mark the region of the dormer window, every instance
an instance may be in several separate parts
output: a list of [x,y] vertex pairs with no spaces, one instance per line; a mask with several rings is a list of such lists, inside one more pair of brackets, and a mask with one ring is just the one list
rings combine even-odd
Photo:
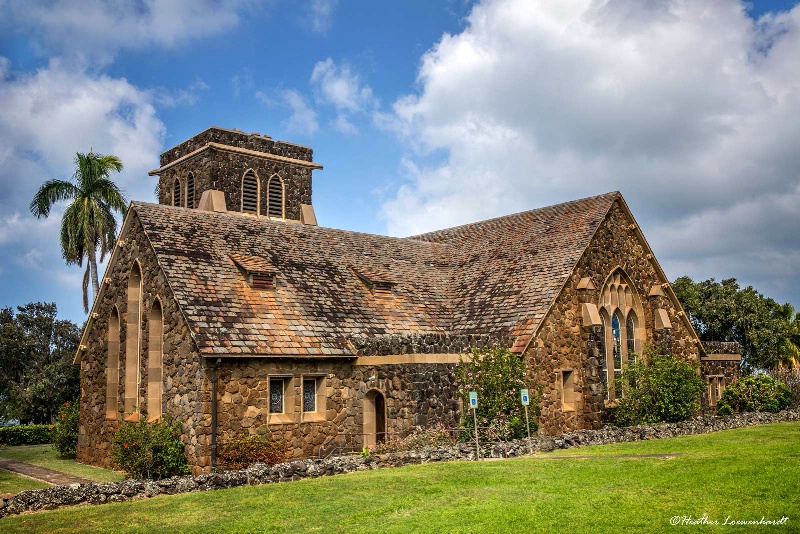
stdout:
[[236,254],[229,254],[230,258],[239,269],[244,276],[245,280],[252,289],[260,291],[273,290],[276,286],[276,270],[269,260],[261,257]]
[[357,269],[353,268],[355,273],[367,287],[375,297],[391,297],[393,294],[393,287],[397,284],[389,277],[388,273],[375,269],[369,269],[361,267]]
[[270,290],[274,289],[274,275],[269,273],[254,273],[250,275],[250,284],[253,289],[260,290]]

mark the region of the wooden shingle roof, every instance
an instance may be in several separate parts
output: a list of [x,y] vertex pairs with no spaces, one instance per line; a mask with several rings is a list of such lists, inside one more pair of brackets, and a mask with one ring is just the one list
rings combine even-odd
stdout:
[[[220,213],[136,202],[132,205],[203,354],[314,356],[353,356],[357,354],[349,340],[355,336],[370,337],[416,334],[486,334],[513,339],[515,351],[525,347],[619,193],[608,194],[408,238],[396,238],[255,218],[236,213]],[[274,289],[260,291],[249,286],[246,271],[274,274]],[[365,280],[392,282],[391,295],[373,295]]]

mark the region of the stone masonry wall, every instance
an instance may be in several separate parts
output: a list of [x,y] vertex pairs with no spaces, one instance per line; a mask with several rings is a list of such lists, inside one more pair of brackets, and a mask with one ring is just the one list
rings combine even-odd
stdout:
[[[655,345],[661,341],[654,329],[654,313],[657,308],[666,309],[672,325],[671,348],[674,354],[696,362],[700,355],[695,339],[683,322],[680,309],[667,297],[648,297],[651,286],[667,282],[659,277],[652,257],[640,241],[633,225],[634,221],[628,217],[617,201],[596,233],[566,284],[542,323],[538,337],[531,342],[524,355],[528,363],[530,384],[543,385],[540,433],[557,434],[570,430],[600,428],[605,407],[603,378],[601,372],[602,343],[598,336],[583,328],[580,302],[598,303],[606,279],[619,267],[630,277],[641,302],[643,317],[638,318],[646,333],[645,345]],[[559,371],[571,367],[575,381],[575,411],[563,411]],[[596,290],[577,290],[578,282],[585,277],[590,277]]]
[[[208,437],[198,434],[198,414],[201,409],[200,393],[203,377],[200,359],[185,323],[163,274],[156,264],[154,254],[134,213],[125,241],[119,244],[118,258],[106,273],[110,283],[105,284],[102,299],[94,309],[96,316],[88,333],[88,346],[81,359],[80,436],[77,450],[77,461],[108,467],[111,461],[109,456],[111,435],[128,414],[124,414],[127,307],[127,291],[129,277],[134,260],[138,260],[142,273],[142,298],[140,332],[140,375],[139,407],[146,408],[149,323],[149,314],[157,296],[161,303],[163,319],[162,411],[182,422],[184,440],[190,464],[197,463],[197,448],[207,446]],[[108,355],[108,334],[109,318],[115,305],[120,316],[119,393],[117,418],[106,420],[106,370]]]
[[293,220],[300,220],[300,204],[312,204],[312,186],[311,169],[248,155],[228,152],[212,149],[177,165],[163,172],[160,177],[159,186],[159,200],[161,204],[172,205],[173,180],[180,179],[183,184],[191,171],[195,180],[195,191],[194,206],[197,207],[203,192],[210,189],[222,191],[225,196],[226,208],[230,211],[241,211],[241,182],[245,172],[251,169],[255,172],[260,184],[261,213],[266,214],[268,202],[268,180],[276,174],[284,181],[285,218]]
[[[360,450],[363,445],[364,407],[366,394],[376,390],[385,395],[386,429],[388,433],[403,433],[414,427],[439,421],[450,426],[457,425],[460,405],[453,382],[453,364],[400,364],[354,365],[348,361],[334,360],[248,359],[223,359],[218,370],[218,438],[221,443],[229,437],[250,434],[269,434],[286,442],[292,458],[324,455],[336,450]],[[320,377],[324,382],[325,406],[317,406],[317,413],[306,414],[301,411],[303,377]],[[269,413],[269,377],[285,377],[290,381],[289,392],[285,397],[286,414],[278,417]],[[210,380],[212,368],[206,367],[203,427],[210,432],[210,415],[211,405]],[[200,466],[209,466],[210,448],[203,451]]]

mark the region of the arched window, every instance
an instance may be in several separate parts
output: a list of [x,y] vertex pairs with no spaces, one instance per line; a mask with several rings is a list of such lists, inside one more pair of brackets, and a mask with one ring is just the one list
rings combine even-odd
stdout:
[[621,375],[623,367],[626,363],[635,361],[635,352],[638,346],[637,340],[638,328],[638,317],[641,313],[641,302],[637,292],[630,280],[621,269],[617,269],[608,278],[600,295],[600,312],[604,334],[602,338],[604,342],[607,386],[606,390],[607,398],[611,399],[622,397],[622,382],[616,379]]
[[612,317],[611,324],[613,357],[614,381],[615,398],[621,398],[622,394],[622,382],[620,379],[622,371],[622,354],[621,331],[621,325],[619,313],[615,313]]
[[140,377],[140,335],[142,279],[141,272],[138,264],[134,263],[129,277],[126,322],[125,388],[125,400],[124,407],[126,419],[138,420]]
[[631,310],[628,314],[626,322],[627,351],[628,361],[630,363],[635,363],[636,359],[636,349],[637,351],[635,336],[637,324],[635,311]]
[[172,194],[172,205],[178,207],[182,205],[181,200],[181,184],[179,179],[175,178],[173,181]]
[[119,372],[120,332],[120,324],[118,310],[114,307],[109,318],[106,376],[107,374],[106,403],[106,419],[114,419],[118,418]]
[[259,186],[258,179],[252,170],[248,170],[244,175],[242,179],[242,196],[241,209],[242,213],[257,214],[259,213]]
[[193,173],[190,172],[187,178],[186,195],[186,208],[195,208],[195,181]]
[[268,216],[275,218],[285,218],[284,213],[284,185],[282,179],[276,175],[270,178],[268,184]]
[[149,334],[148,339],[147,408],[148,420],[152,421],[160,418],[162,414],[162,376],[163,346],[163,326],[161,305],[157,299],[151,310],[148,327]]

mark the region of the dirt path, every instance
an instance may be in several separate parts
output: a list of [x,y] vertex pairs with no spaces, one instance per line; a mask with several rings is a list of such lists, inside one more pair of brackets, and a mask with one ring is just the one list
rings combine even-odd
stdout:
[[10,459],[0,458],[0,469],[31,478],[53,485],[66,485],[76,483],[91,483],[92,481],[87,479],[67,474],[50,469]]

